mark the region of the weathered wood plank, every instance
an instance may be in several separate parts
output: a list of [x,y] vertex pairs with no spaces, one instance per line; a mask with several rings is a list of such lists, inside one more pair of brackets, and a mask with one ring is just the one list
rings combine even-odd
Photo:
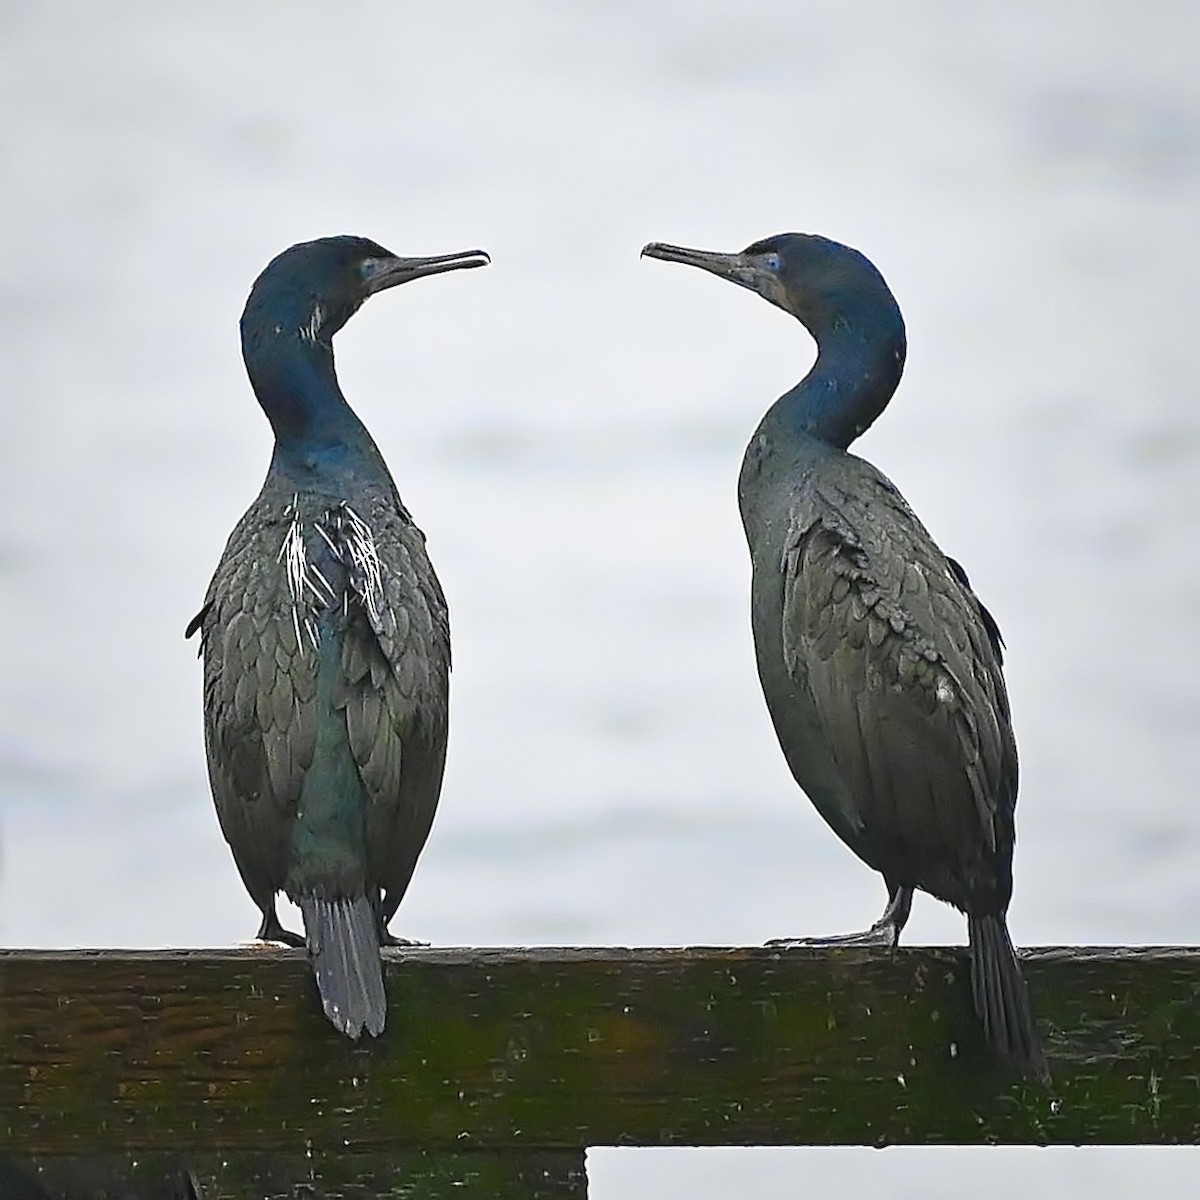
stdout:
[[94,1200],[98,1197],[119,1197],[123,1200],[586,1200],[587,1186],[583,1150],[567,1151],[411,1151],[366,1155],[337,1151],[264,1154],[230,1153],[167,1154],[162,1152],[70,1158],[43,1156],[6,1164],[0,1154],[0,1196],[5,1200]]
[[997,1077],[971,1014],[964,955],[957,949],[753,949],[406,950],[388,953],[389,1026],[385,1037],[353,1046],[323,1021],[302,952],[280,950],[142,953],[0,952],[0,1144],[28,1153],[67,1154],[126,1151],[250,1151],[526,1148],[576,1148],[600,1145],[1192,1142],[1200,1136],[1200,949],[1056,949],[1028,953],[1025,963],[1055,1077],[1054,1093]]

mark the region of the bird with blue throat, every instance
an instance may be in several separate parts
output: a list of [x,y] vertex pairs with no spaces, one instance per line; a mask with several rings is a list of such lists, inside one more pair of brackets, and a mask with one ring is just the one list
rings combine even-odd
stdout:
[[[380,947],[399,943],[388,930],[429,834],[439,799],[447,748],[450,641],[447,604],[424,544],[376,444],[339,389],[331,340],[370,295],[423,277],[488,264],[483,250],[428,257],[400,257],[363,237],[337,236],[294,245],[272,260],[254,283],[241,318],[241,349],[252,388],[273,429],[274,451],[261,492],[231,533],[204,600],[185,633],[202,635],[204,727],[209,779],[221,827],[242,879],[262,918],[257,938],[308,948],[325,1016],[350,1038],[383,1032],[387,1010]],[[281,926],[275,899],[281,891],[300,907],[304,936]]]
[[757,293],[802,322],[817,343],[817,360],[803,380],[771,404],[746,448],[738,483],[739,508],[752,562],[751,619],[759,679],[780,746],[795,780],[837,835],[884,879],[889,898],[882,917],[865,932],[826,938],[784,939],[780,944],[896,945],[918,888],[967,914],[973,1003],[988,1042],[1003,1062],[1029,1079],[1050,1079],[1021,969],[1005,921],[1011,896],[1018,766],[997,623],[975,594],[961,565],[942,552],[890,479],[847,449],[885,409],[900,380],[906,356],[905,326],[898,305],[878,269],[859,251],[821,236],[790,232],[755,242],[739,253],[721,253],[650,242],[642,255],[702,269]]

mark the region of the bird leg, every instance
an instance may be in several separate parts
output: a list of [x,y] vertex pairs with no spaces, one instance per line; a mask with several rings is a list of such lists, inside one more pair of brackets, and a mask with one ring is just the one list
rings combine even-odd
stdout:
[[381,926],[379,939],[381,947],[423,947],[431,944],[424,941],[399,937],[391,933],[386,926]]
[[414,937],[397,937],[388,927],[388,920],[384,919],[384,914],[380,912],[378,918],[379,940],[380,946],[428,946],[429,942],[422,942]]
[[272,903],[267,909],[263,910],[263,918],[256,936],[259,940],[280,943],[296,948],[304,948],[307,940],[302,936],[287,930],[282,926],[277,916],[274,905]]
[[393,900],[390,890],[385,893],[376,887],[372,893],[372,902],[376,915],[379,943],[381,947],[417,947],[426,946],[430,944],[417,939],[402,938],[392,934],[388,928],[388,924],[397,909],[404,890],[400,889]]
[[889,883],[889,900],[881,917],[867,930],[846,934],[816,937],[771,939],[765,945],[776,947],[834,946],[883,946],[894,949],[910,913],[913,896],[913,888],[902,885]]

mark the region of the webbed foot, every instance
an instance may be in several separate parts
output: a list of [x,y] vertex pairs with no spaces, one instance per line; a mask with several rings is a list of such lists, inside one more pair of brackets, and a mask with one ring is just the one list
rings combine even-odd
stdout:
[[835,946],[877,946],[894,947],[897,943],[899,932],[890,921],[885,923],[881,921],[866,930],[851,933],[818,937],[779,938],[768,940],[765,946],[782,948]]
[[263,918],[256,936],[259,940],[283,944],[295,948],[304,948],[307,943],[304,937],[285,929],[281,924],[273,905],[263,914]]
[[864,946],[880,946],[893,948],[898,944],[899,936],[910,914],[913,895],[913,888],[903,885],[889,884],[889,900],[881,917],[867,930],[846,934],[821,937],[773,939],[764,944],[774,947]]
[[380,931],[380,947],[428,947],[430,942],[399,937],[391,933],[385,926]]

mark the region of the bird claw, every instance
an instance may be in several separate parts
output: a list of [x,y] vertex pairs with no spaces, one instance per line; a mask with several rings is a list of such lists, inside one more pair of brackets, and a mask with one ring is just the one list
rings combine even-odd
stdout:
[[400,937],[385,929],[380,934],[380,947],[407,947],[411,948],[428,947],[430,942]]
[[898,932],[893,924],[889,922],[876,924],[866,930],[846,934],[817,937],[785,938],[772,939],[766,942],[766,946],[779,949],[811,947],[862,946],[867,947],[877,946],[891,948],[897,944]]
[[281,924],[273,908],[269,912],[264,913],[263,920],[256,935],[259,940],[265,942],[279,943],[294,948],[304,948],[307,944],[305,938],[284,928]]

